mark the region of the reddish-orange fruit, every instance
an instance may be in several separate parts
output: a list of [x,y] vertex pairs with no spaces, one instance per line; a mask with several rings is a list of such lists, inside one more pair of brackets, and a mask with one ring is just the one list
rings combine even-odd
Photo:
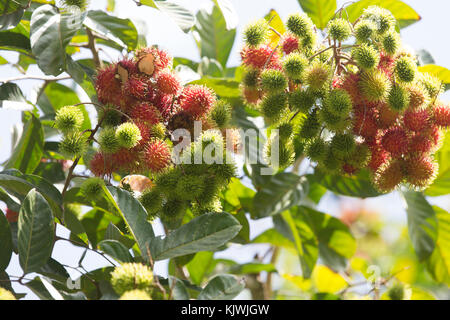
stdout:
[[404,164],[403,160],[393,160],[380,167],[376,172],[374,181],[375,185],[379,191],[384,192],[389,192],[393,190],[403,181],[405,177],[404,172]]
[[419,109],[415,110],[409,109],[404,113],[404,118],[403,118],[405,126],[410,130],[415,132],[419,132],[423,130],[429,126],[429,122],[430,116],[429,111],[426,109]]
[[426,153],[432,150],[432,149],[435,145],[433,138],[428,135],[424,133],[416,133],[413,137],[412,135],[411,141],[409,147],[409,153],[417,153],[419,154]]
[[112,104],[116,106],[120,106],[122,97],[121,83],[117,74],[117,64],[111,64],[98,70],[95,83],[95,87],[99,101],[105,104]]
[[114,167],[113,171],[114,170],[125,171],[128,173],[133,173],[137,171],[137,165],[136,163],[138,159],[138,155],[139,155],[136,151],[124,148],[121,149],[106,159],[106,161],[111,161]]
[[261,91],[256,88],[247,87],[243,87],[242,89],[243,97],[247,104],[258,104],[260,101],[262,97],[262,95]]
[[374,112],[367,110],[366,112],[362,111],[355,111],[353,123],[353,130],[354,134],[359,135],[363,137],[375,137],[378,131],[377,123],[376,122]]
[[358,87],[358,84],[360,77],[358,74],[349,73],[343,77],[340,83],[336,83],[336,85],[340,88],[344,89],[350,96],[352,100],[353,104],[353,105],[364,104],[364,100],[362,96]]
[[383,165],[389,160],[389,153],[385,150],[379,145],[376,144],[370,147],[371,155],[370,162],[369,160],[368,167],[373,171],[371,172],[375,172]]
[[169,146],[165,142],[161,140],[156,139],[150,142],[149,142],[145,149],[143,157],[145,167],[153,172],[159,172],[169,166],[171,161],[171,152]]
[[176,75],[176,74],[167,69],[166,69],[157,74],[156,79],[156,88],[161,92],[165,94],[174,95],[178,94],[180,91],[182,87],[179,79]]
[[89,168],[95,176],[99,176],[110,175],[113,171],[113,165],[110,159],[106,159],[102,153],[98,152],[93,157],[89,164]]
[[127,77],[134,75],[137,73],[138,73],[138,71],[136,63],[133,59],[125,58],[118,62],[118,65],[123,68],[127,71],[126,73]]
[[151,75],[159,73],[162,69],[168,68],[172,66],[173,60],[171,56],[164,50],[159,49],[155,47],[146,47],[148,48],[143,48],[136,51],[135,54],[137,62],[137,66],[139,71],[146,74],[151,76]]
[[6,218],[9,223],[13,223],[18,221],[19,213],[20,212],[16,212],[8,208],[6,208]]
[[209,111],[215,102],[216,98],[212,91],[208,87],[200,85],[190,85],[184,88],[180,101],[181,108],[185,111],[193,116],[194,118],[199,119]]
[[422,189],[430,185],[435,178],[437,174],[438,168],[436,163],[432,157],[424,155],[413,157],[406,161],[406,178],[407,182],[416,187]]
[[433,116],[434,124],[435,124],[441,127],[445,127],[445,128],[450,126],[450,109],[448,106],[444,105],[436,105],[433,111]]
[[142,122],[150,126],[160,122],[161,120],[161,116],[159,111],[152,105],[148,103],[144,102],[134,106],[134,107],[131,112],[131,116],[134,120]]
[[136,75],[132,75],[134,76],[130,76],[123,86],[123,90],[122,90],[124,95],[131,95],[136,98],[142,100],[146,98],[149,92],[148,79],[144,76]]
[[391,78],[394,70],[395,65],[395,61],[394,57],[386,54],[387,53],[381,52],[380,55],[380,60],[378,65],[378,69],[383,72],[390,78]]
[[355,167],[347,163],[345,163],[342,167],[343,172],[348,175],[353,175],[357,173],[358,172],[358,168]]
[[281,69],[281,64],[279,60],[279,56],[277,51],[268,45],[263,45],[258,47],[244,47],[241,52],[241,58],[243,63],[247,66],[254,67],[252,68],[260,69],[264,67],[276,69]]
[[150,138],[150,130],[149,125],[141,121],[134,121],[135,125],[139,128],[141,136],[141,140],[139,140],[138,145],[133,148],[133,151],[138,151],[142,149],[149,140]]
[[394,158],[400,156],[408,151],[408,137],[404,129],[399,127],[395,127],[388,130],[383,136],[381,140],[381,144],[385,150],[389,152]]
[[281,46],[282,50],[286,55],[289,54],[294,51],[299,49],[299,39],[293,35],[289,33],[285,33],[287,34],[284,34],[281,40]]
[[399,117],[399,113],[393,110],[385,103],[382,103],[378,105],[378,124],[380,128],[388,128],[394,125]]

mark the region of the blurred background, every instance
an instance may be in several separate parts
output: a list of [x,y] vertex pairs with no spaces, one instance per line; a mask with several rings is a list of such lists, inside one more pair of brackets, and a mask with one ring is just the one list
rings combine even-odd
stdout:
[[[340,197],[327,193],[320,201],[318,210],[340,217],[345,223],[349,225],[358,241],[358,257],[351,261],[353,269],[376,274],[394,274],[401,282],[418,285],[443,299],[450,299],[450,294],[446,286],[437,286],[418,262],[409,241],[406,226],[406,214],[400,198],[395,192],[389,195],[363,200],[354,198]],[[200,60],[199,52],[192,34],[182,32],[175,23],[160,12],[148,7],[135,5],[132,0],[117,0],[114,12],[118,17],[131,19],[142,34],[146,35],[147,44],[155,44],[167,50],[175,57],[183,57],[196,61]],[[450,0],[433,0],[423,1],[403,0],[421,15],[421,21],[401,30],[402,40],[416,50],[425,49],[432,55],[436,64],[450,69],[450,43],[446,35],[450,27],[448,16],[450,9]],[[241,33],[245,25],[254,19],[264,17],[271,9],[275,9],[284,21],[291,12],[302,11],[296,0],[231,0],[238,17],[237,37],[228,62],[229,67],[240,65],[239,51],[242,44]],[[318,268],[312,279],[307,281],[298,276],[301,272],[296,254],[286,250],[281,253],[277,263],[278,274],[273,277],[273,289],[279,289],[279,298],[306,298],[301,293],[312,285],[318,288],[324,284],[320,283],[318,273],[328,271]],[[8,159],[11,153],[11,140],[12,130],[15,125],[22,126],[20,110],[0,109],[0,163]],[[216,258],[228,258],[240,263],[251,262],[256,254],[264,254],[267,250],[267,245],[247,245],[243,247],[236,244],[226,251],[216,254]],[[76,265],[83,250],[66,243],[58,241],[53,255],[68,265]],[[213,2],[209,0],[174,0],[194,13],[201,9],[211,10]],[[250,229],[251,240],[272,226],[270,218],[251,222]],[[84,261],[84,266],[88,271],[105,266],[104,259],[89,252]],[[0,65],[0,80],[21,75],[11,64]],[[429,198],[430,204],[434,204],[450,212],[450,196]],[[39,81],[26,80],[16,82],[21,88],[27,98]],[[6,272],[13,275],[22,275],[16,255]],[[11,63],[17,62],[18,56],[15,52],[0,51],[0,55]],[[91,1],[90,9],[106,10],[107,0]],[[167,276],[167,262],[157,262],[156,273],[162,276]],[[42,75],[36,65],[31,65],[26,74]],[[100,53],[106,60],[118,58],[112,53],[107,50]],[[37,298],[34,294],[24,287],[16,291],[28,293],[27,299]],[[355,286],[352,290],[363,295],[367,292],[367,288]],[[336,293],[343,288],[338,278],[334,284]],[[238,298],[246,299],[251,297],[249,291],[244,291]],[[73,279],[79,276],[75,270],[68,270]],[[61,229],[57,231],[62,235],[67,235],[67,231]],[[338,8],[347,1],[338,0]],[[450,96],[448,91],[443,98],[448,101]],[[2,202],[0,208],[5,209]]]

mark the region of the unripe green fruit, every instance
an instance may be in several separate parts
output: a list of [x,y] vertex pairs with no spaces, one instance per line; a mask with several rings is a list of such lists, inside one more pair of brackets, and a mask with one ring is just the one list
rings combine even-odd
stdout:
[[96,177],[92,177],[83,181],[81,185],[81,190],[86,197],[87,198],[91,200],[97,200],[103,197],[103,188],[105,185],[104,180],[100,178]]
[[382,42],[383,48],[385,52],[391,55],[394,55],[398,50],[400,46],[400,38],[398,34],[394,31],[387,33],[382,40]]
[[166,136],[166,128],[163,123],[158,123],[150,127],[150,136],[154,138],[156,138],[163,141]]
[[116,130],[112,127],[108,127],[103,129],[100,133],[98,138],[98,142],[102,151],[105,153],[113,153],[117,152],[120,148],[119,140],[118,139],[116,135]]
[[149,294],[146,291],[142,290],[136,289],[134,290],[127,291],[118,299],[121,300],[152,300],[152,299]]
[[269,26],[266,20],[264,19],[260,19],[248,25],[247,25],[244,31],[244,41],[250,46],[257,46],[265,41]]
[[225,153],[223,163],[213,163],[210,167],[211,170],[214,174],[216,178],[219,183],[227,184],[230,182],[231,178],[235,177],[237,173],[237,167],[234,161],[229,160],[229,162],[225,161],[226,157]]
[[120,267],[116,267],[112,273],[111,271],[111,284],[113,288],[117,294],[122,295],[127,291],[138,289],[144,290],[148,290],[151,286],[153,281],[153,273],[151,269],[147,266],[140,263],[123,263]]
[[122,147],[130,149],[136,146],[142,138],[138,126],[133,123],[129,122],[128,122],[121,124],[116,130],[116,135],[119,143]]
[[305,55],[311,55],[312,50],[315,45],[317,41],[317,35],[313,29],[309,29],[311,30],[302,38],[301,39],[301,45],[305,51]]
[[355,29],[355,36],[356,40],[360,43],[364,43],[368,42],[373,35],[377,28],[375,23],[373,21],[367,20],[361,20],[356,24]]
[[401,111],[405,110],[408,106],[410,101],[409,94],[409,93],[406,88],[398,84],[394,84],[391,88],[388,95],[388,101],[389,105],[393,110],[397,111]]
[[391,12],[383,8],[376,6],[371,6],[365,9],[363,14],[361,18],[373,21],[376,25],[378,34],[382,35],[395,27],[396,21]]
[[315,61],[311,66],[306,69],[304,79],[305,83],[313,90],[321,90],[330,78],[330,69],[327,64]]
[[351,154],[346,160],[346,162],[356,168],[362,168],[366,166],[370,159],[371,154],[369,149],[367,145],[363,144],[357,144],[354,150]]
[[333,136],[333,137],[331,141],[331,149],[332,151],[336,156],[340,156],[345,157],[350,155],[355,149],[356,144],[355,141],[354,137],[352,134],[344,133],[338,133]]
[[320,130],[320,124],[318,120],[317,112],[315,110],[311,112],[310,112],[302,124],[299,131],[299,137],[300,137],[305,140],[310,139],[318,135]]
[[329,35],[330,35],[331,39],[338,41],[343,41],[350,37],[350,36],[352,32],[351,27],[348,21],[344,19],[340,18],[338,18],[329,21],[327,26]]
[[306,146],[305,152],[308,157],[313,161],[317,162],[321,161],[325,158],[327,151],[327,145],[325,141],[321,138],[319,137],[310,141]]
[[176,168],[170,168],[165,171],[162,173],[158,174],[155,178],[156,189],[160,191],[166,195],[168,195],[172,194],[176,186],[178,181],[181,177],[182,173],[179,167],[174,167]]
[[252,88],[256,88],[258,85],[259,81],[260,71],[256,69],[249,68],[245,68],[243,74],[242,79],[242,83],[245,87]]
[[214,178],[209,178],[205,179],[204,184],[204,190],[202,194],[195,199],[198,204],[202,206],[206,206],[212,203],[215,199],[221,187],[221,185],[217,179],[213,177]]
[[305,113],[309,112],[309,111],[312,107],[316,101],[316,97],[312,91],[308,90],[301,90],[299,89],[289,93],[288,98],[288,103],[291,109],[297,111],[299,111]]
[[350,96],[345,90],[339,89],[334,89],[329,92],[325,99],[324,104],[325,108],[330,112],[335,115],[342,117],[343,116],[348,116],[349,113],[352,107],[352,101]]
[[[273,139],[268,139],[264,147],[264,158],[267,164],[271,167],[275,168],[284,169],[293,163],[295,159],[295,153],[292,144],[288,143],[281,143]],[[276,150],[272,150],[274,141],[278,143],[278,153],[274,157],[272,160],[272,151]]]
[[281,71],[272,69],[266,69],[268,70],[264,70],[261,74],[261,85],[262,89],[267,91],[271,93],[276,93],[283,92],[285,89],[287,85],[287,80],[283,73]]
[[379,61],[379,54],[377,50],[373,47],[369,45],[365,44],[361,44],[360,46],[353,49],[352,52],[352,56],[357,63],[359,67],[365,70],[369,70],[374,68],[378,65]]
[[396,62],[395,69],[395,73],[399,80],[405,82],[411,82],[415,79],[417,68],[417,66],[415,62],[410,58],[404,56],[399,58]]
[[226,101],[222,100],[218,100],[215,104],[210,112],[210,117],[215,123],[219,128],[223,128],[227,126],[231,119],[231,107]]
[[420,83],[424,86],[428,93],[430,97],[431,98],[435,98],[440,95],[443,91],[443,86],[441,80],[434,76],[429,74],[430,73],[420,73],[419,80]]
[[401,283],[397,283],[390,288],[387,293],[388,297],[392,300],[403,300],[404,298],[404,287]]
[[167,222],[173,225],[178,221],[182,219],[185,213],[186,207],[186,202],[182,200],[179,199],[169,198],[163,206],[162,209],[161,218],[165,222]]
[[306,146],[306,142],[298,136],[295,136],[292,143],[293,143],[293,146],[296,160],[297,159],[303,155]]
[[277,122],[280,118],[284,109],[286,108],[286,94],[282,93],[277,93],[275,94],[270,94],[264,97],[261,103],[260,109],[262,114],[273,123]]
[[312,35],[311,34],[315,33],[313,31],[314,25],[311,19],[304,13],[298,13],[294,14],[291,14],[288,18],[286,22],[286,25],[289,31],[301,38],[307,38]]
[[338,173],[341,167],[342,167],[342,163],[341,159],[340,159],[333,154],[331,147],[327,148],[326,154],[324,158],[320,163],[320,167],[327,173],[333,174]]
[[114,127],[120,124],[122,120],[122,113],[113,107],[109,108],[101,109],[98,114],[98,119],[102,119],[102,127]]
[[153,189],[147,189],[140,195],[139,200],[144,208],[145,208],[151,220],[161,211],[163,198],[162,197],[161,193],[157,190]]
[[319,119],[320,123],[324,123],[326,128],[333,132],[340,132],[344,131],[349,128],[350,124],[351,126],[351,121],[348,115],[337,115],[330,112],[326,109],[321,109],[318,114]]
[[76,7],[80,9],[81,11],[85,11],[89,5],[89,0],[63,0],[62,2],[64,6],[68,8],[72,7]]
[[80,130],[84,121],[84,117],[82,112],[79,107],[75,106],[65,106],[60,109],[56,112],[55,121],[55,127],[59,130],[64,134],[74,133]]
[[384,73],[380,71],[369,71],[363,73],[360,80],[358,84],[362,94],[368,100],[373,102],[384,101],[389,91],[390,87],[390,81]]
[[[216,157],[221,155],[215,152],[224,152],[224,140],[222,135],[220,131],[212,129],[209,130],[204,131],[198,139],[194,144],[194,153],[201,152],[203,156],[202,159],[210,163],[207,159],[203,159],[206,156]],[[210,159],[212,161],[215,159]]]
[[278,134],[281,141],[282,142],[286,142],[292,135],[293,131],[293,127],[291,123],[287,122],[280,124],[277,129],[278,129]]
[[65,136],[59,145],[59,149],[61,153],[67,157],[82,157],[86,153],[88,145],[87,139],[83,136],[77,133],[73,134],[69,134]]
[[293,52],[286,56],[283,60],[283,69],[289,79],[298,80],[302,79],[303,73],[309,62],[302,54],[295,52]]
[[211,202],[205,205],[199,205],[196,201],[192,202],[192,208],[191,208],[194,215],[197,216],[204,214],[213,212],[215,213],[219,213],[223,211],[222,205],[219,197],[215,197]]
[[200,176],[186,175],[180,178],[174,191],[176,195],[179,199],[186,200],[192,200],[199,196],[203,193],[204,189],[204,178]]

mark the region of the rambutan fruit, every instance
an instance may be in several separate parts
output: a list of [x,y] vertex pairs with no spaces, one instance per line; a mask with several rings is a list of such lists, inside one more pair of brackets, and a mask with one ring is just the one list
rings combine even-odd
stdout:
[[86,197],[87,198],[91,200],[96,200],[102,197],[103,195],[103,188],[105,185],[104,180],[100,178],[96,177],[92,177],[87,179],[83,181],[80,188],[82,192]]
[[406,89],[408,91],[409,95],[409,107],[413,109],[416,109],[429,103],[430,99],[428,92],[424,86],[422,84],[418,83],[414,83],[414,84],[407,86]]
[[251,47],[257,46],[264,42],[266,39],[269,28],[269,26],[266,20],[264,19],[259,19],[247,25],[244,30],[243,34],[244,40],[247,45]]
[[250,87],[242,86],[241,85],[242,94],[245,102],[250,105],[256,105],[260,102],[262,97],[262,93],[259,89]]
[[371,172],[375,172],[383,165],[389,160],[389,153],[385,150],[379,145],[375,145],[370,147],[370,153],[371,151],[370,160],[367,166],[373,171]]
[[390,82],[386,75],[380,71],[370,71],[364,72],[361,76],[359,83],[358,81],[358,86],[362,93],[363,97],[372,102],[383,101],[386,97],[389,91],[390,87]]
[[176,198],[169,198],[163,205],[160,217],[163,222],[168,225],[170,229],[176,228],[177,225],[183,217],[185,213],[186,207],[187,206],[186,202]]
[[199,196],[203,193],[204,189],[204,177],[200,176],[192,175],[185,175],[180,178],[174,191],[177,197],[178,198],[184,200],[192,200]]
[[271,94],[265,96],[262,101],[260,106],[260,110],[264,117],[265,117],[273,123],[277,122],[280,118],[282,114],[286,107],[286,102],[287,98],[285,93],[277,93]]
[[396,20],[390,11],[386,9],[382,8],[378,6],[370,6],[364,10],[363,14],[361,17],[362,20],[369,20],[374,22],[377,28],[378,35],[382,35],[388,31],[394,28],[396,23]]
[[139,142],[142,138],[139,128],[137,125],[131,122],[126,122],[117,127],[116,131],[115,131],[117,139],[120,145],[121,146],[128,149],[135,147]]
[[165,94],[174,95],[176,95],[181,91],[182,87],[181,83],[177,75],[168,69],[165,69],[158,73],[155,80],[156,82],[156,88],[161,92]]
[[164,170],[158,173],[155,178],[155,188],[159,191],[166,195],[171,195],[175,189],[178,181],[181,177],[182,173],[179,167],[172,167]]
[[305,150],[305,154],[313,161],[318,162],[324,160],[328,150],[328,146],[322,138],[318,137],[309,142],[306,146]]
[[135,289],[124,292],[120,297],[119,300],[131,300],[135,301],[144,300],[152,300],[152,298],[147,291],[139,289]]
[[366,44],[361,44],[360,46],[356,47],[352,50],[352,56],[357,63],[359,67],[365,70],[369,70],[374,68],[378,65],[379,61],[379,53],[373,46]]
[[164,141],[155,139],[149,142],[145,148],[144,153],[143,160],[146,167],[150,170],[155,173],[160,172],[171,164],[171,152],[169,147]]
[[127,76],[125,80],[130,76],[138,73],[138,69],[135,61],[134,60],[127,57],[125,57],[117,63],[120,67],[126,70],[126,74]]
[[400,156],[408,151],[409,140],[407,135],[404,129],[399,127],[394,127],[386,131],[381,140],[381,144],[385,150],[389,152],[394,158]]
[[[149,140],[149,137],[155,138],[163,140],[166,136],[166,127],[164,124],[160,123],[153,125],[149,128],[149,136],[147,137],[144,131],[139,127],[140,131],[141,131],[142,139],[141,141],[145,143],[146,142]],[[140,125],[137,123],[138,126]]]
[[55,118],[55,127],[59,130],[64,134],[72,133],[80,130],[84,120],[83,114],[79,107],[75,106],[65,106],[57,110]]
[[413,136],[412,136],[408,152],[414,154],[421,154],[430,152],[433,148],[434,146],[434,142],[431,137],[426,134],[422,133],[417,133]]
[[394,31],[391,31],[386,34],[382,39],[382,45],[385,52],[390,55],[394,55],[400,47],[401,41],[398,33]]
[[118,295],[122,295],[126,292],[131,290],[140,289],[145,291],[152,287],[153,279],[153,273],[149,266],[139,263],[125,263],[120,266],[115,268],[111,273],[111,284],[114,290]]
[[324,123],[326,128],[333,132],[340,132],[344,131],[350,127],[351,125],[351,118],[346,115],[337,115],[330,112],[326,109],[324,108],[320,110],[319,111],[318,115],[321,123]]
[[350,24],[347,19],[337,18],[329,21],[327,25],[328,33],[330,35],[331,39],[338,41],[344,41],[349,38],[352,33],[352,29]]
[[98,119],[103,121],[102,122],[102,127],[113,127],[119,125],[122,121],[123,114],[115,108],[112,106],[107,106],[106,108],[102,109],[99,110],[98,115]]
[[436,77],[428,73],[419,73],[418,78],[418,82],[424,86],[430,98],[433,99],[437,98],[443,91],[443,88],[442,81]]
[[292,143],[294,150],[295,155],[295,159],[297,159],[304,154],[304,152],[306,145],[306,141],[297,135],[295,135],[292,141]]
[[348,73],[342,78],[341,79],[341,84],[336,88],[340,88],[343,89],[349,94],[352,99],[353,104],[359,104],[361,101],[361,95],[358,84],[361,77],[357,74],[352,73]]
[[97,75],[95,81],[95,87],[99,101],[105,104],[111,104],[119,107],[122,97],[122,87],[117,72],[117,64],[111,64],[97,71]]
[[132,110],[130,115],[133,120],[142,122],[148,125],[153,125],[159,123],[161,120],[161,115],[159,111],[152,105],[146,102],[145,102],[135,105]]
[[241,81],[244,86],[254,88],[258,86],[259,82],[260,70],[252,68],[245,68],[243,71],[242,80],[243,81]]
[[98,142],[102,151],[102,152],[110,154],[110,153],[114,153],[119,150],[120,146],[120,144],[117,135],[116,137],[116,132],[115,128],[111,127],[107,127],[100,131],[100,132],[98,136]]
[[411,82],[415,79],[417,70],[417,65],[411,58],[404,56],[402,57],[401,57],[396,60],[395,69],[395,73],[398,79],[403,82],[407,82],[407,83]]
[[244,65],[258,69],[262,69],[266,66],[271,69],[280,69],[281,65],[279,61],[279,55],[277,51],[272,48],[268,45],[263,45],[256,47],[244,47],[241,51],[241,58]]
[[281,46],[283,53],[287,55],[299,49],[299,40],[296,36],[289,32],[287,32],[282,36],[281,41]]
[[237,154],[243,153],[242,152],[242,140],[241,135],[238,128],[232,128],[232,129],[228,129],[224,130],[226,132],[222,132],[222,135],[225,136],[227,150],[228,150]]
[[159,192],[153,188],[149,188],[145,190],[144,190],[138,199],[142,205],[146,210],[148,214],[148,219],[152,220],[158,215],[161,210],[163,202],[163,198],[160,192]]
[[[164,125],[160,124],[160,123],[153,125],[149,128],[144,122],[139,121],[135,121],[134,124],[138,127],[141,137],[139,141],[137,146],[133,149],[133,151],[137,151],[139,150],[149,141],[150,137],[158,137],[159,139],[159,136],[157,136],[153,133],[152,128],[161,125],[165,128]],[[162,139],[163,139],[165,135],[164,134],[161,138]]]
[[148,87],[148,80],[146,77],[138,75],[134,75],[129,77],[127,81],[123,84],[123,89],[122,87],[123,94],[127,94],[131,95],[136,98],[141,100],[145,99],[148,93],[149,88]]
[[168,124],[167,127],[170,131],[174,131],[178,129],[183,129],[187,130],[192,134],[194,130],[194,119],[192,115],[191,114],[184,111],[181,111],[176,114],[170,119]]
[[94,175],[97,176],[102,176],[109,175],[111,174],[113,170],[113,166],[112,162],[107,160],[102,153],[99,152],[94,155],[89,164],[89,168]]
[[293,127],[291,123],[289,122],[283,122],[277,127],[278,131],[278,135],[281,141],[281,142],[285,142],[291,138],[293,131]]
[[136,50],[135,55],[139,71],[147,75],[151,76],[158,73],[162,70],[172,67],[173,60],[171,56],[164,50],[154,47],[147,47]]
[[59,145],[59,150],[64,156],[69,157],[82,157],[86,153],[88,145],[86,137],[77,133],[73,134],[69,134],[65,135]]
[[298,89],[288,93],[288,103],[291,110],[298,111],[305,113],[308,113],[316,101],[316,97],[312,91],[308,90],[304,90]]
[[365,111],[359,111],[354,113],[353,124],[353,130],[354,134],[364,137],[375,137],[378,131],[377,123],[373,112],[367,110]]
[[275,156],[273,153],[274,149],[273,144],[276,141],[273,139],[268,139],[264,147],[264,159],[267,164],[271,167],[275,169],[284,169],[291,165],[294,162],[295,156],[293,145],[289,143],[278,143],[278,152]]
[[438,166],[432,157],[424,155],[414,157],[410,158],[406,161],[406,181],[415,187],[419,189],[424,189],[428,186],[433,182],[437,175],[438,170]]
[[341,89],[334,89],[329,92],[326,96],[324,102],[324,107],[330,112],[335,115],[342,116],[347,116],[352,108],[352,101],[350,96],[345,90]]
[[270,93],[277,93],[282,92],[286,89],[287,85],[287,80],[283,73],[281,71],[272,69],[267,69],[261,72],[261,88],[265,91],[269,92]]
[[107,161],[111,161],[115,171],[117,170],[129,173],[130,172],[136,172],[140,171],[139,164],[138,162],[140,154],[136,152],[130,150],[126,148],[121,148],[113,154],[108,155]]
[[392,76],[394,72],[395,63],[395,59],[394,56],[389,55],[382,51],[381,53],[380,51],[380,60],[378,66],[378,70],[382,71],[385,75],[386,74],[389,79],[392,79]]
[[403,160],[399,159],[397,160],[393,160],[384,164],[379,168],[375,174],[374,183],[376,188],[383,193],[392,191],[403,181],[405,177],[404,168],[405,164]]
[[223,211],[222,205],[219,197],[215,197],[210,203],[204,205],[200,205],[195,201],[192,202],[192,207],[191,209],[195,217],[196,216],[197,216],[208,213],[213,212],[219,213]]
[[216,98],[214,94],[208,87],[200,85],[189,85],[184,88],[182,94],[180,101],[181,108],[185,111],[190,114],[197,119],[209,112],[216,100]]
[[329,66],[327,64],[315,61],[305,70],[304,79],[305,83],[313,90],[321,90],[330,78],[331,74]]
[[295,35],[301,38],[304,38],[310,36],[314,31],[314,25],[312,21],[308,16],[307,14],[303,13],[290,14],[286,22],[286,25],[289,31]]
[[377,121],[380,128],[386,129],[394,125],[401,114],[397,111],[391,109],[387,103],[382,103],[378,105],[378,114]]
[[433,123],[436,125],[440,127],[446,128],[450,126],[450,107],[446,105],[442,104],[437,104],[433,109]]
[[372,21],[368,20],[361,20],[355,25],[354,29],[355,37],[358,43],[367,43],[374,34],[377,28],[376,24]]
[[402,86],[398,84],[394,84],[389,91],[387,99],[387,101],[392,110],[396,111],[400,111],[399,112],[404,110],[408,107],[409,103],[409,92]]
[[353,135],[349,133],[336,133],[333,137],[330,143],[330,146],[333,153],[337,156],[345,157],[350,155],[351,154],[352,154],[355,149],[356,144],[355,139]]
[[403,120],[406,127],[407,128],[412,131],[416,132],[420,132],[429,126],[430,114],[428,110],[429,109],[418,109],[416,110],[408,109],[404,114]]
[[324,158],[319,164],[320,168],[326,172],[326,173],[333,174],[338,173],[340,169],[342,166],[342,160],[335,156],[332,151],[330,147],[328,147]]
[[64,8],[68,10],[70,10],[74,7],[78,8],[80,11],[84,11],[88,8],[90,1],[88,0],[61,0],[60,3],[60,5]]
[[299,80],[303,78],[303,73],[309,63],[308,59],[307,59],[301,54],[297,52],[295,52],[285,56],[283,60],[283,69],[288,78],[295,80]]
[[310,139],[318,135],[320,130],[321,126],[318,119],[317,111],[313,109],[308,115],[301,125],[299,132],[299,137],[306,140]]
[[226,102],[227,101],[221,100],[217,100],[210,112],[209,115],[210,119],[214,122],[217,127],[222,128],[226,127],[231,120],[231,105]]

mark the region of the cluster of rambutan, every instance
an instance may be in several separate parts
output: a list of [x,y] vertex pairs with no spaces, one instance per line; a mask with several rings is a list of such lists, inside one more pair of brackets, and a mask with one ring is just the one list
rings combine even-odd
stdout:
[[[126,174],[140,173],[148,176],[153,180],[152,187],[142,193],[140,199],[152,218],[157,215],[169,222],[180,221],[189,206],[197,213],[222,211],[217,195],[235,173],[235,166],[233,161],[220,164],[176,164],[172,154],[173,148],[185,139],[194,138],[192,145],[200,144],[207,148],[208,142],[220,144],[221,153],[225,155],[232,151],[227,151],[223,142],[231,117],[231,106],[222,100],[218,100],[212,90],[202,85],[183,85],[172,67],[172,58],[166,52],[155,47],[138,49],[132,58],[126,58],[98,70],[95,85],[99,102],[99,132],[92,138],[98,143],[99,149],[86,163],[94,175],[101,178],[111,176],[114,172]],[[55,121],[56,127],[62,131],[64,138],[60,145],[62,153],[72,156],[83,156],[86,152],[86,135],[93,131],[79,132],[84,118],[77,106],[69,106],[59,110]],[[83,184],[82,188],[86,194],[94,195],[100,192],[102,185],[102,179],[90,179]],[[191,145],[187,144],[184,148],[189,149]],[[197,133],[199,125],[201,125],[201,131]],[[178,129],[184,130],[180,136]]]
[[[322,43],[318,43],[315,26],[307,14],[293,14],[288,17],[286,25],[288,31],[280,37],[280,42],[275,46],[268,42],[270,32],[275,32],[263,18],[251,24],[244,31],[245,45],[241,52],[242,62],[245,70],[241,85],[243,97],[247,104],[258,109],[273,129],[278,129],[280,166],[285,167],[304,154],[317,165],[318,169],[330,174],[354,175],[364,168],[370,169],[374,184],[381,192],[388,192],[404,182],[417,189],[423,189],[431,183],[436,175],[438,169],[432,154],[438,149],[443,130],[450,126],[450,107],[439,100],[438,96],[442,93],[442,85],[439,79],[418,71],[415,55],[403,46],[399,34],[395,31],[396,20],[388,10],[373,6],[366,9],[360,18],[353,24],[337,15],[327,24],[327,33]],[[269,146],[273,139],[268,139]]]

